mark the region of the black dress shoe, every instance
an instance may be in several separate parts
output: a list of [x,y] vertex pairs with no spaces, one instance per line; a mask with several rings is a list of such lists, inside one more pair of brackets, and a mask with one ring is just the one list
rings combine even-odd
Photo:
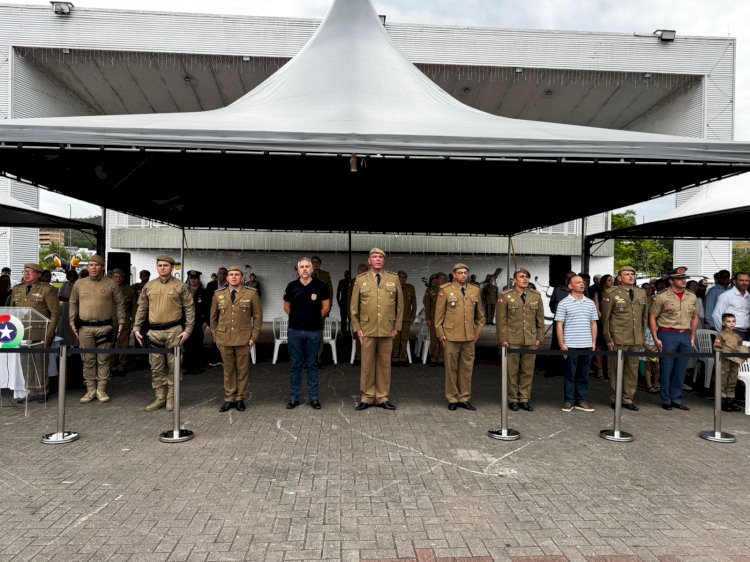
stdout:
[[219,409],[220,412],[225,412],[235,407],[236,406],[235,402],[224,402],[220,408]]
[[672,406],[668,404],[662,404],[661,407],[666,410],[672,410]]
[[361,402],[359,402],[357,406],[356,405],[355,410],[360,411],[364,410],[373,406],[373,404]]
[[318,400],[314,400],[310,402],[310,406],[315,409],[318,410],[322,408],[321,404]]
[[389,410],[396,410],[396,409],[395,405],[394,405],[388,401],[385,401],[381,403],[380,402],[379,406],[384,409]]
[[239,411],[244,411],[246,410],[246,406],[243,400],[238,400],[236,403],[236,409]]
[[671,406],[680,410],[681,410],[687,411],[691,409],[684,404],[682,404],[672,403]]
[[533,411],[533,407],[527,402],[520,402],[519,405],[520,409],[530,412]]
[[509,405],[509,409],[512,411],[519,411],[519,406],[517,402],[510,402]]
[[622,406],[622,408],[632,411],[638,411],[639,409],[635,404],[631,403],[623,403]]
[[454,402],[452,402],[448,404],[448,408],[450,411],[454,411],[457,409],[458,403]]
[[286,404],[286,409],[292,409],[298,406],[299,406],[300,402],[295,400],[296,401],[289,401],[287,405]]
[[476,407],[472,405],[469,401],[464,401],[466,402],[460,402],[459,405],[464,408],[471,411],[476,411]]

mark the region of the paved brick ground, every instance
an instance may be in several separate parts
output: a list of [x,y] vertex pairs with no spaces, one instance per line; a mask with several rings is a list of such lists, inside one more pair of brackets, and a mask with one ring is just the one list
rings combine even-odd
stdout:
[[195,431],[195,440],[181,444],[162,444],[157,437],[173,424],[165,410],[150,414],[142,409],[152,399],[147,372],[112,380],[110,404],[79,405],[80,391],[69,395],[67,428],[81,433],[81,440],[67,445],[42,445],[39,437],[55,429],[56,397],[45,408],[34,404],[28,418],[4,396],[0,417],[0,561],[32,560],[405,560],[626,561],[750,561],[750,417],[738,414],[725,417],[724,429],[737,435],[737,444],[713,444],[698,438],[698,431],[712,427],[712,401],[689,396],[690,412],[664,412],[653,395],[639,394],[640,412],[623,414],[623,429],[636,434],[633,444],[615,444],[601,439],[597,432],[613,423],[605,381],[591,381],[595,413],[561,412],[562,378],[536,377],[534,413],[510,413],[510,426],[522,432],[522,440],[508,444],[489,439],[485,432],[499,424],[499,380],[493,352],[482,352],[474,377],[475,412],[446,410],[442,370],[425,366],[394,369],[393,398],[397,412],[373,408],[360,413],[352,410],[358,398],[358,369],[344,364],[322,370],[322,411],[305,406],[286,411],[289,366],[286,357],[276,366],[269,364],[270,349],[264,348],[252,370],[247,412],[218,413],[222,394],[220,369],[184,378],[183,425]]

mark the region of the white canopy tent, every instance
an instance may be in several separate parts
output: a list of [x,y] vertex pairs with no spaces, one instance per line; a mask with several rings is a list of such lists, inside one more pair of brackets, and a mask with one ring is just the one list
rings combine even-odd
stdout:
[[[291,228],[297,229],[510,234],[599,212],[749,170],[750,148],[748,144],[518,120],[489,115],[460,103],[419,72],[393,45],[369,0],[337,0],[307,46],[291,61],[254,90],[225,108],[197,113],[130,115],[9,120],[0,124],[0,169],[4,175],[115,209],[185,227]],[[497,204],[472,209],[471,219],[452,224],[449,209],[443,218],[422,212],[424,191],[438,184],[455,190],[456,198],[467,195],[466,188],[489,183],[497,186]],[[228,205],[211,192],[215,186],[232,186],[251,197],[254,191],[266,193],[279,202],[260,213],[249,212],[245,205]],[[575,185],[581,190],[611,187],[609,198],[585,198],[581,205],[538,205],[545,190],[555,200],[560,186]],[[361,193],[400,203],[374,213],[366,204],[356,205]],[[350,213],[330,217],[330,199],[355,199]],[[502,213],[504,205],[529,207],[528,213]],[[208,190],[205,198],[193,196],[196,189]],[[323,184],[324,190],[307,188]]]

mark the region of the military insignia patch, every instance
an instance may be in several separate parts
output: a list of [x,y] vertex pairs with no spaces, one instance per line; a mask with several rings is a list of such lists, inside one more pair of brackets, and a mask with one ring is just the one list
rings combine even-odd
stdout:
[[312,301],[316,301],[318,297],[317,294],[313,294],[315,293],[311,294],[311,299]]
[[24,336],[24,328],[22,323],[17,317],[10,315],[0,315],[0,348],[16,348],[20,346]]

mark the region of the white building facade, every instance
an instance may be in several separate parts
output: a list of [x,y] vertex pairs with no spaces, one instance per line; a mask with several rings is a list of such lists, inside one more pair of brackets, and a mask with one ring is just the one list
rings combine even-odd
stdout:
[[[516,30],[387,23],[386,28],[397,47],[428,76],[462,102],[493,114],[516,118],[724,140],[733,139],[735,42],[734,38],[682,37],[667,42],[652,33],[628,34]],[[52,7],[0,5],[0,118],[202,111],[225,106],[257,86],[303,47],[319,25],[318,20],[73,8],[71,15],[56,15]],[[249,220],[246,231],[192,231],[185,233],[184,267],[209,273],[221,265],[249,265],[262,281],[267,317],[281,311],[280,297],[298,255],[319,254],[336,283],[349,264],[347,235],[336,233],[334,219],[329,233],[258,232]],[[388,268],[407,270],[421,293],[420,278],[450,267],[459,258],[470,263],[479,280],[501,268],[507,270],[508,239],[501,237],[438,236],[398,234],[353,235],[353,269],[372,245],[384,246],[389,253]],[[569,269],[580,270],[581,221],[574,221],[514,237],[511,248],[518,264],[531,270],[543,287]],[[152,269],[157,253],[179,253],[183,233],[145,219],[107,211],[107,250],[131,253],[132,270]],[[0,229],[0,262],[17,270],[37,256],[37,229]],[[606,185],[597,193],[546,195],[554,190],[553,176],[547,185],[510,186],[529,191],[529,206],[574,204],[574,197],[606,197]],[[38,207],[38,189],[0,177],[0,191]],[[612,243],[599,247],[590,264],[591,274],[613,270]],[[498,204],[498,222],[504,212],[493,185],[468,183],[483,204]],[[607,213],[587,218],[586,233],[602,232],[610,227]],[[676,261],[687,262],[695,242],[676,243]],[[456,230],[449,220],[435,226],[435,232]],[[206,197],[228,186],[205,186]]]

